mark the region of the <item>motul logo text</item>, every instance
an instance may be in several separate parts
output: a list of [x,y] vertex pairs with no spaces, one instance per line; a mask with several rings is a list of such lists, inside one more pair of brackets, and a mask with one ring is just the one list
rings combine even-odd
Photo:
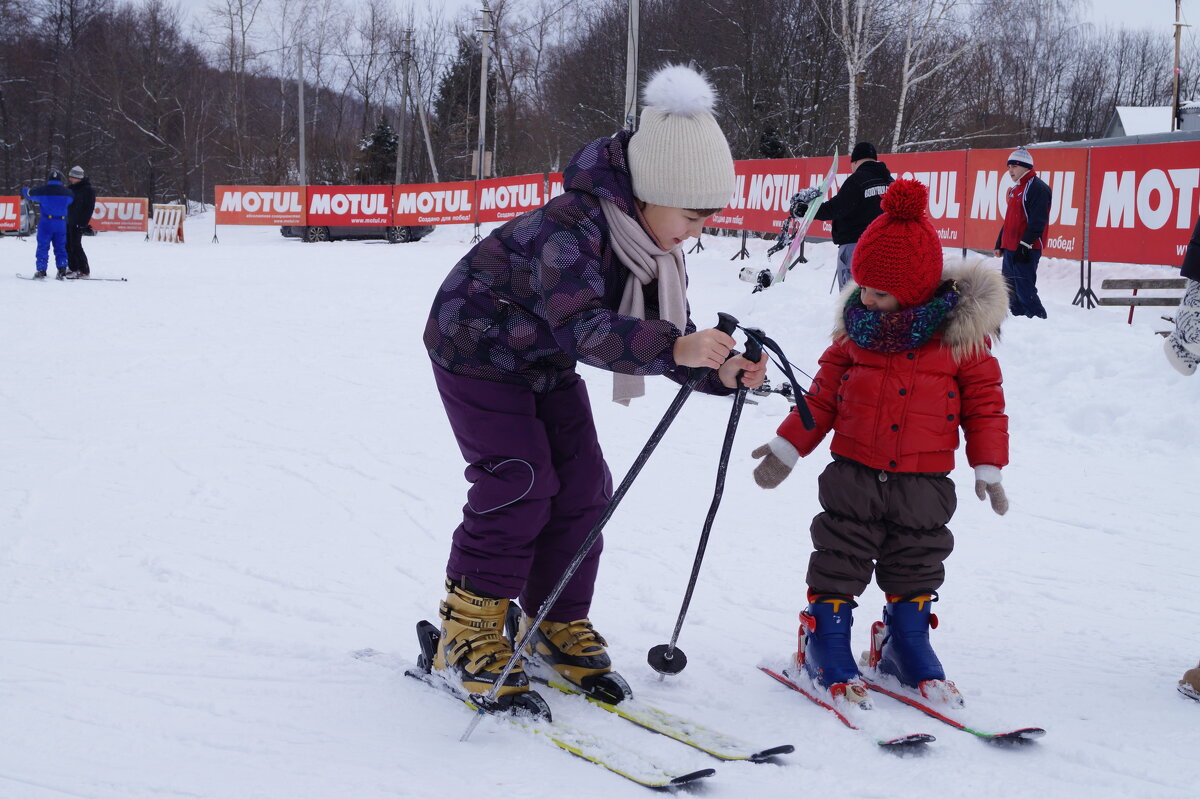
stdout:
[[[984,220],[1002,220],[1007,207],[1007,191],[1013,185],[1011,180],[1002,180],[1000,171],[981,171],[976,173],[975,189],[972,198],[970,218]],[[1079,219],[1079,209],[1076,205],[1075,189],[1076,173],[1072,171],[1053,171],[1046,173],[1039,173],[1047,182],[1052,192],[1049,223],[1075,227]]]
[[7,222],[17,221],[17,208],[15,203],[0,203],[0,221]]
[[512,186],[486,187],[481,189],[479,203],[480,210],[505,209],[515,207],[536,207],[542,204],[541,197],[541,186],[538,182]]
[[958,173],[953,171],[943,171],[941,172],[905,172],[901,175],[893,176],[917,180],[927,186],[929,195],[929,216],[934,219],[950,218],[956,219],[961,217],[961,203],[957,195],[957,181]]
[[377,193],[369,194],[338,194],[317,194],[310,197],[309,208],[309,214],[331,214],[344,215],[348,214],[381,215],[387,215],[389,211],[386,195]]
[[302,209],[298,192],[293,191],[277,192],[262,191],[236,192],[227,191],[222,195],[220,211],[225,212],[239,213],[243,212],[252,213],[301,213]]
[[94,212],[94,218],[101,221],[106,220],[136,221],[146,219],[142,203],[126,202],[109,202],[97,201]]
[[1174,227],[1180,230],[1190,229],[1194,218],[1194,192],[1200,184],[1200,168],[1152,169],[1139,176],[1135,171],[1105,172],[1102,179],[1095,223],[1097,228],[1110,227],[1134,228],[1136,223],[1153,230],[1163,229],[1174,216]]
[[398,194],[396,214],[426,213],[434,212],[438,213],[464,211],[471,210],[470,190],[465,189],[457,190],[406,193]]

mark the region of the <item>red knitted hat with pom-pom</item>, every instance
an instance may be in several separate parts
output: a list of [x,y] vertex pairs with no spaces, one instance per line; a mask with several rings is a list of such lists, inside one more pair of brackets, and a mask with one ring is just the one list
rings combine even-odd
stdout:
[[852,275],[856,284],[891,293],[904,308],[922,304],[932,298],[942,278],[943,260],[941,243],[927,215],[928,189],[917,180],[901,179],[891,184],[881,199],[882,214],[871,223],[860,237],[852,257]]

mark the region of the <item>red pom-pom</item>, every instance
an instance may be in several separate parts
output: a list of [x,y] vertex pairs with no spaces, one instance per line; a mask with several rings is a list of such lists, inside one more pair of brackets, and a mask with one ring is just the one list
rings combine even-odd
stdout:
[[881,206],[883,211],[896,220],[920,220],[926,213],[928,201],[928,189],[923,183],[912,179],[900,179],[891,184],[881,199]]

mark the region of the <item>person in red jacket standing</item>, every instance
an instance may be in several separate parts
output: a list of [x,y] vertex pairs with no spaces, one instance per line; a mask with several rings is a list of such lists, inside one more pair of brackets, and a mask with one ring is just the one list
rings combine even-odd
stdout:
[[943,562],[953,550],[953,537],[947,526],[956,508],[955,486],[950,478],[961,429],[965,435],[967,460],[976,469],[975,493],[1001,515],[1009,508],[1000,475],[1008,460],[1008,429],[1000,367],[989,347],[1009,309],[1003,276],[977,262],[944,269],[941,244],[926,214],[928,190],[918,181],[902,179],[893,183],[881,200],[884,213],[868,226],[852,259],[853,280],[841,295],[833,342],[824,353],[807,399],[817,425],[805,431],[795,408],[778,429],[776,438],[754,450],[756,483],[765,489],[778,487],[801,456],[810,454],[832,428],[832,461],[818,480],[820,512],[810,526],[814,548],[807,573],[808,605],[802,616],[796,664],[833,702],[866,704],[868,695],[850,645],[852,610],[873,575],[887,597],[882,622],[872,627],[871,675],[886,675],[932,699],[957,707],[962,700],[929,644],[931,608],[945,577]]
[[1043,240],[1048,222],[1052,196],[1050,187],[1037,176],[1033,169],[1033,159],[1028,150],[1022,147],[1012,152],[1007,162],[1008,173],[1014,184],[1007,192],[1007,202],[1004,223],[996,241],[994,255],[1002,258],[1002,273],[1008,282],[1010,290],[1010,310],[1014,316],[1046,318],[1047,314],[1036,289],[1037,271],[1043,248]]

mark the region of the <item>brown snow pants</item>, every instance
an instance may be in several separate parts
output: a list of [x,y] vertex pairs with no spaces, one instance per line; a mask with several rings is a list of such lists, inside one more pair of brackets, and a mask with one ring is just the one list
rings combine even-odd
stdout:
[[814,517],[810,528],[814,550],[810,558],[806,584],[815,592],[860,596],[874,573],[879,586],[886,594],[928,594],[943,585],[945,571],[943,563],[953,550],[953,536],[947,525],[957,505],[954,483],[945,473],[923,474],[882,473],[854,461],[836,456],[819,478],[819,499],[823,512]]

